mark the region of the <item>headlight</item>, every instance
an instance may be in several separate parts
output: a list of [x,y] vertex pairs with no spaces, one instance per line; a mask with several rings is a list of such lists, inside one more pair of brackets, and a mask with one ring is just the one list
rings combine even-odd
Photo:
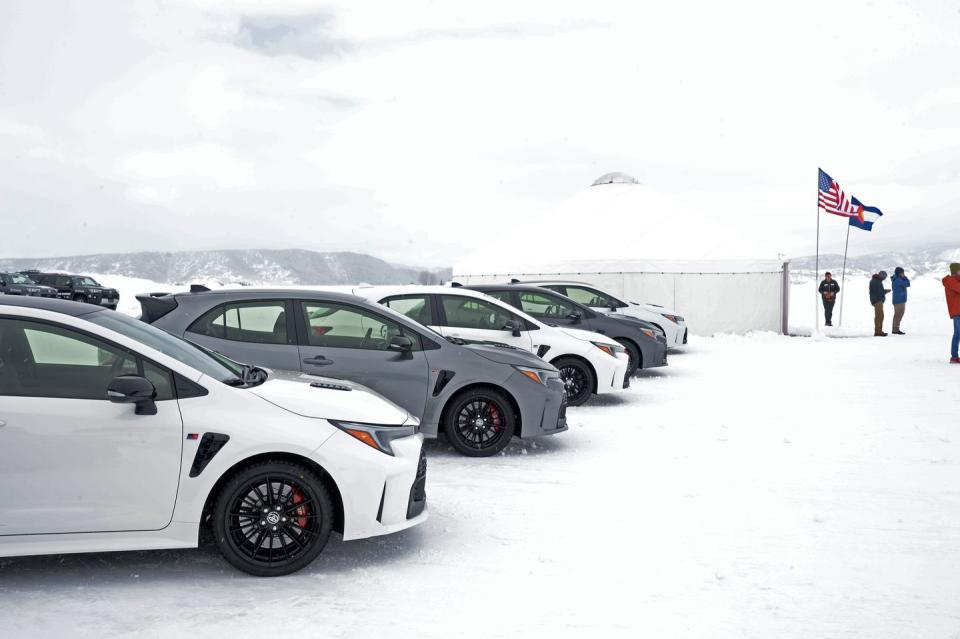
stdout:
[[617,357],[617,353],[625,353],[626,349],[619,345],[614,345],[603,343],[591,342],[593,345],[606,353],[612,357]]
[[328,420],[331,424],[365,444],[386,454],[394,456],[391,446],[391,442],[396,439],[411,436],[416,433],[416,426],[397,426],[357,423]]
[[684,321],[683,317],[677,315],[665,314],[661,314],[662,316],[671,321],[678,324]]
[[515,369],[528,378],[535,382],[546,385],[548,380],[552,378],[558,377],[558,373],[549,370],[533,368],[521,366],[514,366]]
[[640,328],[641,332],[647,337],[652,339],[656,339],[656,334],[651,330],[643,328]]

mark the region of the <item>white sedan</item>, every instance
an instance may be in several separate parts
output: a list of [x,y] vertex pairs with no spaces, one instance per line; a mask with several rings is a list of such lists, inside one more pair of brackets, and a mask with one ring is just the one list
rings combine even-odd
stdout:
[[345,541],[406,529],[425,520],[425,464],[417,419],[361,385],[301,374],[279,374],[237,364],[122,314],[80,303],[8,295],[0,299],[0,556],[197,547],[201,525],[210,524],[222,555],[237,568],[262,577],[287,574],[309,565],[322,551],[332,531],[339,531]]

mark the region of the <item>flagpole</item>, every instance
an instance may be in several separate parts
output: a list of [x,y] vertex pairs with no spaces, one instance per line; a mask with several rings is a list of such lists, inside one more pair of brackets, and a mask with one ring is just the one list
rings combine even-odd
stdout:
[[[819,245],[820,223],[820,217],[819,213],[820,207],[820,193],[818,188],[818,193],[816,234],[816,252],[814,282],[815,313],[814,316],[813,335],[819,332],[819,296],[817,286],[817,279],[819,276]],[[818,185],[819,183],[819,169],[818,167]]]
[[842,271],[841,295],[840,302],[840,308],[838,326],[842,326],[843,304],[845,293],[845,265],[846,265],[850,233],[850,224],[848,219],[846,235],[845,248]]

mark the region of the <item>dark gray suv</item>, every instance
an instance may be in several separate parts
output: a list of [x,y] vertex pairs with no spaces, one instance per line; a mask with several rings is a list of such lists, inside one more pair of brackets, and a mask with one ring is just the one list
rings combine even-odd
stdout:
[[614,339],[626,349],[630,359],[627,375],[632,375],[638,370],[667,365],[667,342],[662,330],[647,322],[629,316],[615,314],[607,315],[601,314],[557,292],[541,287],[513,283],[509,284],[478,284],[465,287],[489,295],[515,307],[547,324],[573,327],[599,333]]
[[566,430],[564,386],[555,367],[528,352],[504,345],[452,341],[385,307],[352,295],[304,290],[230,290],[208,291],[196,286],[191,293],[141,295],[142,320],[243,363],[353,381],[368,386],[421,419],[421,431],[429,438],[443,430],[451,443],[462,455],[490,456],[504,449],[513,435],[525,437],[553,434]]

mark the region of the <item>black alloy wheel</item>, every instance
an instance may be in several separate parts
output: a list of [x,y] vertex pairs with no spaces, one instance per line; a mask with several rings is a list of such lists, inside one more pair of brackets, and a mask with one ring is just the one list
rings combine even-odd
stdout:
[[572,358],[559,358],[551,363],[559,370],[561,379],[564,384],[568,406],[579,406],[586,402],[590,397],[595,386],[594,374],[586,364],[579,360]]
[[478,389],[463,393],[452,400],[444,419],[444,429],[450,442],[458,452],[466,456],[479,457],[491,456],[503,450],[509,443],[515,431],[516,417],[510,402],[501,393],[491,389]]
[[311,563],[325,547],[332,528],[333,508],[329,492],[314,471],[299,464],[283,461],[268,461],[249,466],[232,477],[222,489],[214,513],[214,533],[221,552],[230,563],[241,570],[257,576],[277,576],[293,573]]
[[628,340],[617,339],[616,341],[626,349],[629,359],[627,371],[627,376],[633,376],[638,370],[642,368],[642,356],[637,346]]

